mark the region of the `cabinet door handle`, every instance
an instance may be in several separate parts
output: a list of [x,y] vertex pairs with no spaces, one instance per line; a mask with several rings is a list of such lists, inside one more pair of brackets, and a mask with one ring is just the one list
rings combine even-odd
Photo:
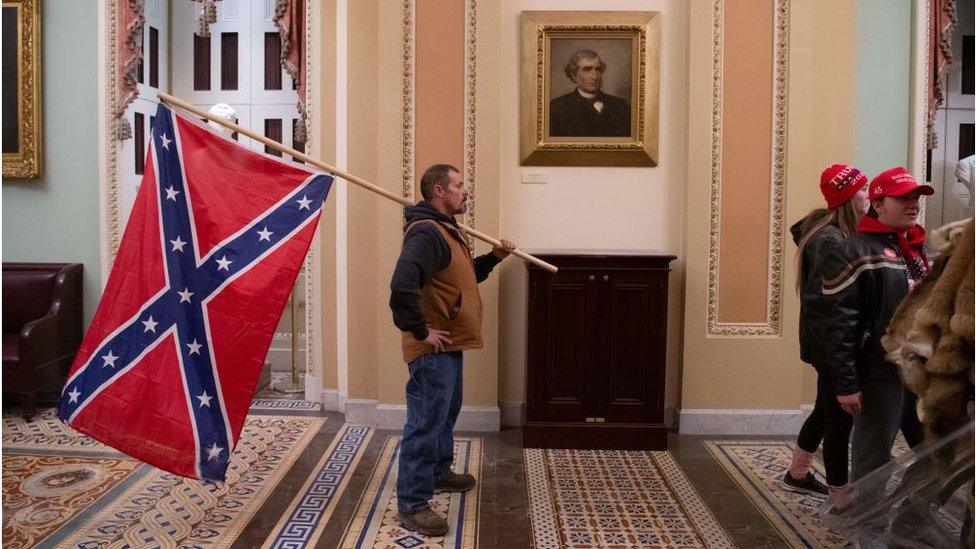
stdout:
[[603,275],[602,280],[605,282],[609,280],[609,275]]
[[592,282],[595,281],[595,277],[594,275],[590,275],[588,278],[588,280]]

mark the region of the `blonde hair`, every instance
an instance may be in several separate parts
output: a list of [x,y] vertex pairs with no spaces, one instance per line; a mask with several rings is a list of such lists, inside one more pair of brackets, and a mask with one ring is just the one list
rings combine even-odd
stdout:
[[801,237],[798,243],[795,259],[796,267],[796,291],[799,296],[802,291],[803,274],[806,267],[805,259],[805,250],[809,242],[816,233],[829,225],[837,225],[845,239],[854,234],[861,215],[854,204],[853,200],[849,200],[831,209],[819,209],[811,211],[803,220],[801,226]]

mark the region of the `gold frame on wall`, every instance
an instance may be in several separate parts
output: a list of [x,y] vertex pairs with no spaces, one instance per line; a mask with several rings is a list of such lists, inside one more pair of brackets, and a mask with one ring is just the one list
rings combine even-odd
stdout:
[[[42,154],[41,63],[41,35],[40,0],[3,0],[3,9],[13,8],[17,9],[17,43],[19,48],[15,53],[17,58],[16,69],[18,105],[16,110],[19,146],[17,152],[4,152],[2,156],[3,164],[2,174],[4,178],[25,179],[39,178],[42,174]],[[11,69],[4,63],[4,73]],[[4,74],[4,80],[9,76]]]
[[[584,166],[656,166],[658,162],[659,90],[660,74],[660,12],[522,12],[520,151],[521,165]],[[631,131],[629,137],[553,137],[549,135],[551,44],[553,39],[621,39],[631,39]]]

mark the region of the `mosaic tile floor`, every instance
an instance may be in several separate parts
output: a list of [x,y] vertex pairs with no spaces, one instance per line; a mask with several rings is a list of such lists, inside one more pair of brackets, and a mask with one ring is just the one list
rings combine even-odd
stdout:
[[526,477],[529,493],[533,542],[537,549],[562,547],[583,548],[611,547],[708,548],[727,548],[735,546],[701,499],[669,452],[558,450],[525,449],[524,453]]

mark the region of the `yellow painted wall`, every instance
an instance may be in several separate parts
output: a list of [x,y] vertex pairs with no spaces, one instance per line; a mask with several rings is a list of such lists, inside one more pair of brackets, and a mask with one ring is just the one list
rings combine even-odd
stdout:
[[[797,300],[793,292],[792,241],[785,240],[782,327],[780,336],[756,338],[713,338],[705,337],[711,137],[711,1],[607,0],[600,9],[661,11],[662,15],[660,165],[653,168],[520,167],[518,163],[520,12],[535,10],[588,10],[593,6],[584,0],[505,0],[478,4],[477,69],[476,227],[512,239],[525,249],[652,250],[676,254],[669,298],[667,407],[693,409],[796,409],[813,398],[813,375],[799,362],[796,337]],[[820,170],[832,163],[852,159],[854,9],[846,0],[791,3],[785,228],[821,202],[817,186]],[[348,316],[336,317],[329,292],[336,292],[328,261],[336,255],[335,225],[322,224],[324,388],[336,387],[335,325],[347,323],[349,398],[376,399],[382,404],[403,404],[406,369],[400,357],[399,338],[387,306],[389,281],[401,241],[401,214],[399,206],[352,187],[348,196]],[[349,170],[398,194],[401,187],[402,2],[361,1],[348,3],[348,156]],[[470,406],[511,405],[525,402],[526,275],[523,263],[510,258],[481,289],[485,305],[484,350],[466,353],[465,404]],[[326,86],[321,93],[321,125],[328,126],[336,95]],[[335,13],[332,1],[322,8],[324,27],[319,36],[328,35]],[[547,174],[546,185],[523,185],[520,178],[526,172]],[[335,43],[325,39],[320,43],[324,67],[335,54]],[[319,141],[322,156],[327,158],[335,143]],[[479,243],[478,254],[488,250]]]
[[822,201],[817,187],[821,170],[832,163],[850,161],[853,149],[853,90],[854,6],[845,0],[829,0],[814,2],[791,2],[790,20],[789,79],[784,227],[784,279],[781,335],[773,337],[706,337],[706,318],[708,267],[708,230],[711,144],[712,2],[691,2],[689,38],[688,194],[686,255],[688,259],[686,287],[683,379],[681,401],[682,409],[796,409],[813,398],[812,370],[799,361],[797,339],[798,300],[793,290],[795,277],[792,261],[795,248],[785,233],[786,228]]

